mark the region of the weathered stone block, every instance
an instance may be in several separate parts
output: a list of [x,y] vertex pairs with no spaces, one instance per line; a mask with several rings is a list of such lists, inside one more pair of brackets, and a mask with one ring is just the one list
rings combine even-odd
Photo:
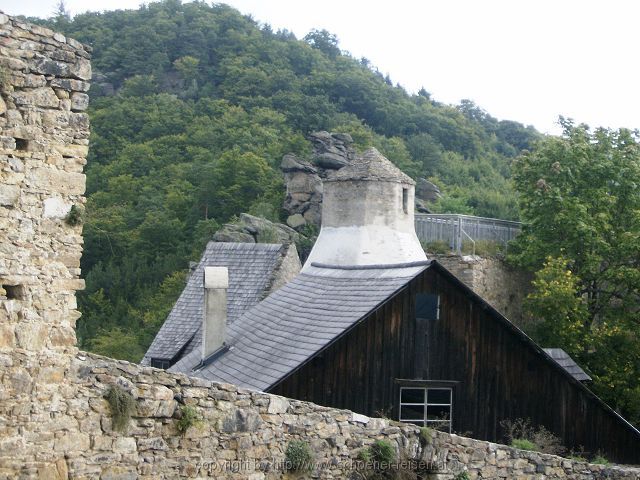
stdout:
[[56,192],[65,193],[73,195],[81,195],[85,192],[86,179],[84,174],[67,172],[51,168],[38,167],[31,170],[27,177],[34,186],[39,189],[51,192]]
[[13,101],[18,105],[26,105],[50,108],[55,108],[59,106],[59,100],[52,88],[48,87],[39,88],[17,91],[12,94]]
[[290,405],[288,400],[282,397],[272,396],[270,399],[268,409],[268,414],[279,414],[286,413]]
[[4,206],[13,207],[17,204],[21,194],[19,186],[13,185],[2,184],[0,187],[0,206]]
[[59,437],[55,439],[54,446],[54,450],[57,452],[67,452],[76,451],[83,452],[89,450],[90,446],[90,438],[88,434],[81,432],[65,432]]
[[44,347],[48,334],[49,326],[37,323],[30,323],[22,322],[16,330],[17,343],[19,347],[28,350],[39,350]]
[[89,96],[84,93],[74,92],[71,96],[71,111],[83,111],[87,109],[89,104]]
[[92,71],[90,61],[81,57],[70,69],[70,75],[81,80],[90,80]]
[[70,202],[66,202],[62,199],[58,197],[52,197],[44,200],[43,217],[48,218],[62,219],[66,217],[69,213],[71,209],[72,204]]

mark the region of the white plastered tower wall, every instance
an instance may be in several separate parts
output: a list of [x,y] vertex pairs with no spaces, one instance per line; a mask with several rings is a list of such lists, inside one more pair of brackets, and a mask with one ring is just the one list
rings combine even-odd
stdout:
[[309,271],[312,263],[344,266],[391,265],[425,261],[427,258],[415,233],[414,212],[415,183],[376,150],[372,148],[339,171],[333,179],[325,180],[321,231],[302,271]]

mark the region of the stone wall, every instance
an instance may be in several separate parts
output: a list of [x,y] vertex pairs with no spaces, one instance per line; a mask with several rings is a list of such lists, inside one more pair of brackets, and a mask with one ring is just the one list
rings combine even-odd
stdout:
[[[640,470],[588,464],[437,432],[421,437],[418,427],[382,419],[371,418],[349,412],[220,384],[87,354],[81,352],[73,360],[69,377],[45,411],[22,410],[11,423],[30,434],[4,435],[0,443],[0,478],[54,478],[149,479],[209,477],[261,480],[286,477],[285,451],[292,439],[307,442],[313,454],[313,470],[301,478],[364,478],[365,466],[357,463],[359,453],[380,438],[390,442],[406,469],[410,461],[432,471],[430,478],[452,479],[464,471],[471,478],[509,478],[638,479]],[[111,385],[117,385],[135,397],[135,410],[125,432],[113,431],[111,408],[104,396]],[[197,413],[199,420],[182,434],[178,429],[178,420],[187,405]]]
[[89,122],[86,112],[91,71],[88,48],[62,35],[40,27],[24,23],[0,13],[0,453],[20,458],[23,453],[19,447],[30,443],[36,434],[24,425],[31,421],[40,421],[61,406],[56,403],[65,387],[71,359],[76,352],[75,322],[79,316],[76,306],[75,290],[83,288],[84,282],[79,278],[82,247],[81,224],[66,219],[74,205],[74,213],[81,211],[84,203],[85,177],[82,173],[88,148]]
[[519,325],[523,322],[522,302],[531,290],[532,275],[527,272],[510,267],[502,260],[495,258],[485,258],[477,256],[465,256],[434,254],[427,253],[428,257],[436,260],[490,304],[510,320]]

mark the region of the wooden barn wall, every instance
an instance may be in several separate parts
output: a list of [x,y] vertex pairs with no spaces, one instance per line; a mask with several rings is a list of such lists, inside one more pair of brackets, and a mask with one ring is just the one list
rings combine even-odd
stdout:
[[[480,439],[499,442],[503,437],[499,422],[504,419],[529,418],[536,424],[541,424],[559,436],[567,447],[577,449],[582,447],[591,452],[601,451],[611,460],[629,463],[640,463],[640,437],[591,395],[537,351],[525,340],[492,315],[482,303],[471,297],[447,276],[432,268],[417,277],[402,291],[302,368],[273,388],[270,392],[333,407],[346,408],[368,415],[398,418],[399,386],[397,379],[417,379],[455,381],[454,394],[453,429],[457,432]],[[440,295],[440,320],[417,323],[414,305],[415,293],[436,293]]]

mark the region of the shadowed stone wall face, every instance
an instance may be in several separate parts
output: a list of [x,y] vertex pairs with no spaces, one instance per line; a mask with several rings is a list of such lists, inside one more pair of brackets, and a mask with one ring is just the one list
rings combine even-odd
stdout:
[[[292,439],[303,439],[314,453],[313,478],[353,478],[353,462],[361,450],[379,438],[390,441],[401,458],[419,459],[442,469],[436,478],[449,479],[466,469],[470,478],[590,478],[639,479],[639,470],[603,467],[522,451],[434,431],[432,441],[421,445],[417,427],[246,390],[78,352],[75,346],[74,326],[78,316],[74,292],[84,286],[78,272],[82,241],[81,226],[70,226],[65,220],[72,205],[83,205],[84,167],[88,141],[87,94],[90,72],[88,48],[49,30],[21,23],[0,13],[0,65],[2,76],[0,111],[0,234],[0,479],[165,479],[203,477],[260,480],[282,478],[286,447]],[[124,431],[112,430],[112,413],[104,393],[116,384],[134,398],[135,407]],[[194,409],[200,420],[181,434],[177,423],[185,406]]]
[[528,272],[510,267],[501,259],[469,256],[445,255],[428,253],[428,257],[436,260],[490,304],[514,323],[521,326],[525,322],[522,308],[523,302],[527,295],[532,291],[531,283],[533,276]]

